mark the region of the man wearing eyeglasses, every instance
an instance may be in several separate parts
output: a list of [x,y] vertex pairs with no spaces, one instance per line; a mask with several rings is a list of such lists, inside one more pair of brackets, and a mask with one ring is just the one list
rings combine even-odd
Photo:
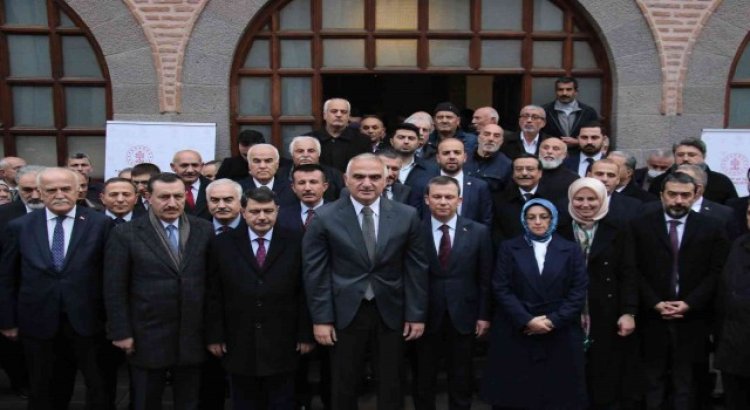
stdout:
[[545,134],[541,133],[541,129],[546,125],[546,117],[545,110],[541,107],[534,105],[527,105],[520,111],[518,124],[520,132],[509,132],[505,133],[504,142],[500,150],[511,159],[517,158],[523,154],[529,154],[534,156],[538,156],[540,143],[549,136]]

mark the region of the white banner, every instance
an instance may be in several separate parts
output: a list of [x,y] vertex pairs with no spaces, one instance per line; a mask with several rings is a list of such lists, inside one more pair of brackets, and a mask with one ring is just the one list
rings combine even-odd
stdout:
[[171,172],[170,164],[175,153],[180,150],[191,149],[200,153],[205,163],[215,158],[216,134],[216,123],[139,122],[135,121],[108,121],[106,128],[106,146],[105,179],[117,176],[120,170],[145,162],[156,164],[164,172]]
[[707,147],[706,163],[712,171],[720,172],[728,176],[734,184],[739,196],[744,196],[748,195],[748,180],[747,173],[750,166],[750,129],[703,129],[701,138],[705,143]]

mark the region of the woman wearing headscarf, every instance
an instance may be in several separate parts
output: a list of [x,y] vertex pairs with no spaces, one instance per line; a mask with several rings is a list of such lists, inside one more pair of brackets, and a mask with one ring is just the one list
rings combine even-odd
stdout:
[[637,276],[630,259],[626,257],[628,238],[626,225],[608,214],[609,198],[604,184],[595,178],[580,178],[571,184],[568,191],[568,215],[562,215],[558,234],[577,243],[586,259],[589,282],[586,305],[581,320],[581,325],[587,337],[586,368],[587,384],[591,409],[630,408],[638,397],[639,391],[632,376],[636,370],[635,363],[637,344],[634,337],[629,337],[635,329],[635,314],[638,308]]
[[584,376],[584,338],[580,323],[580,317],[585,301],[587,282],[584,258],[578,245],[554,234],[558,220],[558,212],[553,204],[543,199],[532,199],[524,204],[520,217],[525,234],[501,243],[492,280],[493,294],[497,306],[492,328],[487,366],[483,376],[482,397],[496,409],[506,408],[574,410],[585,409],[587,401]]

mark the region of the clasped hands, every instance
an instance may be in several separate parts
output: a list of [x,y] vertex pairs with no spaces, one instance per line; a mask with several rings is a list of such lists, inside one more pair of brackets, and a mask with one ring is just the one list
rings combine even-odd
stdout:
[[664,301],[657,303],[653,308],[661,315],[662,319],[669,320],[678,319],[682,319],[685,313],[689,310],[689,306],[683,301]]
[[523,333],[528,336],[533,335],[539,335],[548,333],[554,330],[554,326],[552,322],[545,315],[537,316],[532,319],[527,323]]

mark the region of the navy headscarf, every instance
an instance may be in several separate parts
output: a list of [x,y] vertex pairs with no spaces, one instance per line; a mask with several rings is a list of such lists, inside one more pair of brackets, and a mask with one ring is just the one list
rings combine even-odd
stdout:
[[[520,219],[525,232],[524,236],[527,242],[531,245],[531,241],[538,241],[543,242],[549,239],[556,229],[558,222],[558,212],[555,206],[548,200],[539,198],[535,198],[526,202],[523,207],[521,212]],[[533,233],[530,230],[525,217],[527,209],[535,205],[542,206],[550,212],[551,218],[549,227],[545,233],[540,236]]]

